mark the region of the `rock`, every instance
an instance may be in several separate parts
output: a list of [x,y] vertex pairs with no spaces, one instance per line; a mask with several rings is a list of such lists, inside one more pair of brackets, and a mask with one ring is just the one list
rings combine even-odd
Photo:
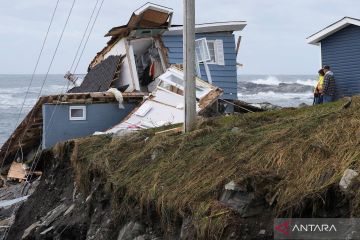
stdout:
[[339,186],[343,191],[347,190],[347,189],[351,184],[354,178],[356,178],[359,174],[355,171],[351,169],[346,169],[343,175],[343,176],[340,181]]
[[250,104],[255,107],[256,107],[265,111],[269,111],[282,109],[282,107],[275,105],[272,104],[267,102],[262,102],[264,103]]
[[25,230],[22,236],[22,239],[28,238],[26,237],[29,236],[37,227],[41,226],[40,221],[39,220],[38,222],[36,222],[31,225],[26,229]]
[[41,220],[43,221],[41,225],[42,225],[47,227],[48,226],[53,222],[61,215],[67,210],[67,206],[64,204],[62,204],[60,205],[51,211],[47,213],[47,215]]
[[65,211],[64,216],[65,216],[72,212],[75,207],[75,204],[73,204]]
[[266,230],[265,229],[261,229],[258,234],[259,235],[265,235],[266,234]]
[[242,190],[241,189],[234,181],[233,181],[229,182],[229,183],[225,185],[225,190],[238,191]]
[[53,230],[55,228],[52,226],[48,228],[40,233],[40,235],[45,235],[49,232]]
[[194,236],[196,236],[196,231],[193,224],[192,219],[190,217],[186,217],[185,219],[184,217],[182,224],[180,232],[180,239],[183,240],[194,239]]
[[351,106],[352,102],[352,98],[351,97],[347,97],[346,99],[347,101],[342,107],[343,109],[347,109]]
[[137,222],[130,222],[127,224],[120,230],[117,240],[132,240],[144,234],[145,230],[144,226],[141,224]]
[[257,197],[254,192],[247,192],[245,187],[238,186],[233,180],[231,182],[225,185],[225,190],[221,196],[220,201],[229,207],[235,210],[243,217],[249,217],[256,216],[262,213],[266,208],[266,203],[265,199]]
[[85,203],[88,203],[91,199],[92,201],[92,194],[93,196],[92,192],[85,200]]
[[307,107],[310,106],[305,103],[301,103],[301,105],[300,103],[298,107],[301,108]]
[[234,127],[233,129],[232,127],[231,133],[234,133],[235,134],[240,132],[240,128],[236,127]]
[[146,235],[141,235],[143,236],[139,236],[133,239],[134,240],[146,240],[146,237],[145,239]]
[[158,152],[155,150],[151,155],[151,160],[154,161],[157,157],[158,156]]

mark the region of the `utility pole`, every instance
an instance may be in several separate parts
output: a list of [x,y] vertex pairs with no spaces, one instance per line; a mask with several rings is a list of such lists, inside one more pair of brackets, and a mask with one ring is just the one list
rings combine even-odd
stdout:
[[183,50],[184,60],[183,64],[184,70],[184,102],[185,109],[184,114],[184,132],[189,132],[193,130],[195,126],[196,120],[196,103],[195,80],[195,0],[183,0],[184,8],[184,16],[183,39]]

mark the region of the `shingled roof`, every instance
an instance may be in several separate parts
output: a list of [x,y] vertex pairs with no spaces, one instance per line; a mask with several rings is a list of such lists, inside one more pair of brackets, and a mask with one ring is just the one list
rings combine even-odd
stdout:
[[103,92],[108,90],[111,86],[113,82],[115,82],[118,78],[122,63],[126,55],[122,56],[111,56],[106,59],[102,62],[89,71],[84,80],[81,86],[72,88],[67,92],[72,93],[98,92]]

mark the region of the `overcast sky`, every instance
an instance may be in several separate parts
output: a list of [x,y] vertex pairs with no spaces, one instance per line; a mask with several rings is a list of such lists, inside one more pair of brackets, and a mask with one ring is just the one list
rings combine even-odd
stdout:
[[[246,20],[249,24],[241,34],[243,38],[238,61],[244,64],[244,68],[239,72],[245,74],[315,74],[320,64],[320,53],[318,47],[306,44],[306,37],[314,33],[345,16],[360,18],[360,0],[228,0],[196,0],[197,23],[242,20]],[[16,74],[23,73],[32,73],[56,0],[14,0],[12,1],[2,1],[0,9],[0,51],[1,55],[0,64],[0,73]],[[126,24],[133,11],[148,1],[132,0],[106,0],[94,29],[77,72],[85,73],[90,60],[105,46],[107,39],[103,37],[108,30],[115,26]],[[65,73],[70,67],[96,0],[77,0],[67,29],[50,73]],[[73,0],[60,0],[60,4],[42,60],[39,67],[38,73],[45,73],[70,7]],[[175,10],[173,24],[182,24],[182,0],[155,0],[152,2],[168,6]]]

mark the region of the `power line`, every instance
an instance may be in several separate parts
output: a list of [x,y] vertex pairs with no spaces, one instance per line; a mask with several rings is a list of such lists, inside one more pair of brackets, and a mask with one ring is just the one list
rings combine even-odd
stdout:
[[[50,30],[53,23],[54,17],[59,5],[60,0],[57,0],[55,7],[52,14],[50,22],[48,27],[42,44],[41,49],[37,58],[37,59],[32,75],[31,79],[26,92],[18,117],[17,122],[14,129],[14,132],[19,124],[21,118],[21,114],[24,108],[25,103],[27,98],[32,84],[35,77],[35,74],[37,70],[40,60],[42,56],[45,45],[47,41]],[[5,161],[5,157],[6,159],[10,147],[12,142],[12,139],[10,135],[10,140],[5,153],[2,163],[1,168],[3,167]]]
[[[41,149],[42,144],[42,140],[41,140],[37,151],[35,155],[34,160],[30,169],[30,173],[27,177],[27,182],[30,176],[32,176],[32,172],[36,169],[38,162],[40,159],[41,155],[38,154]],[[102,2],[99,8],[90,31],[83,49],[82,52],[83,53],[87,43],[91,34],[100,12],[102,6],[104,2],[104,0],[102,0]],[[85,31],[83,35],[83,37],[78,49],[79,50],[82,44],[85,35],[92,19],[95,11],[98,4],[99,0],[97,0],[91,15]],[[59,102],[57,102],[52,113],[49,121],[49,125],[46,127],[45,132],[43,128],[43,134],[49,129],[53,122],[52,121],[55,113],[59,104]],[[60,100],[61,96],[66,85],[67,85],[66,89],[64,93],[68,91],[69,87],[69,83],[65,84],[60,95],[58,96],[58,100]],[[82,55],[81,53],[79,60],[80,61]],[[73,62],[74,63],[76,56]]]
[[[90,24],[95,12],[97,6],[99,2],[99,0],[97,0],[95,5],[92,11],[91,15],[84,32],[81,39],[79,46],[77,49],[75,56],[70,68],[70,73],[72,73],[72,70],[74,66],[79,53],[84,40],[87,32],[89,28]],[[73,72],[74,74],[76,73],[74,72]]]
[[75,68],[74,71],[75,73],[77,69],[84,52],[90,37],[93,30],[98,17],[102,8],[103,4],[105,0],[102,0],[102,1],[98,10],[95,18],[89,33],[88,35],[85,43],[79,58]]

